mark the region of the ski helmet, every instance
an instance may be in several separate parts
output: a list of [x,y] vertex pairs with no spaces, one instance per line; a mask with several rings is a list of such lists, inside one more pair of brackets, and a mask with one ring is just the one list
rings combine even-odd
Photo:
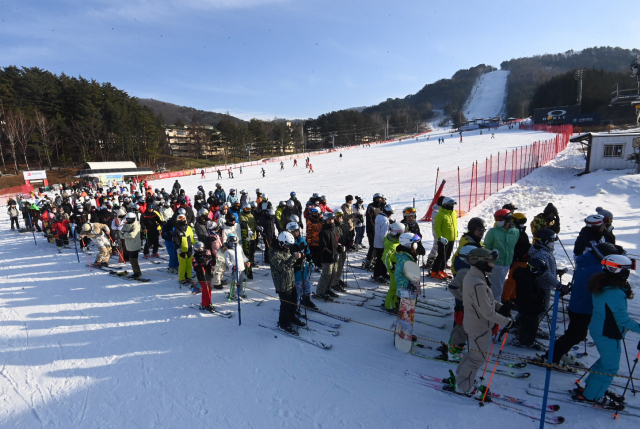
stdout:
[[178,214],[182,214],[186,215],[186,209],[182,208],[179,208],[178,210]]
[[296,222],[292,221],[288,223],[287,222],[286,228],[288,231],[292,231],[299,230],[300,228],[299,224]]
[[267,214],[268,216],[273,217],[275,216],[275,211],[271,208],[272,209],[268,209]]
[[311,215],[318,217],[321,213],[321,211],[319,207],[315,206],[313,207],[310,209]]
[[500,209],[494,213],[494,220],[497,222],[508,222],[511,220],[512,216],[511,212],[507,209]]
[[296,196],[296,192],[292,191],[291,193],[290,191],[290,195],[292,198]]
[[630,270],[636,270],[636,260],[628,257],[624,255],[609,255],[604,258],[601,263],[604,271],[607,271],[615,274],[625,280],[629,278]]
[[263,193],[262,196],[263,201],[268,201],[268,197],[266,193]]
[[403,213],[403,217],[406,218],[412,216],[416,217],[416,209],[413,207],[405,207],[402,212]]
[[459,249],[458,255],[462,260],[466,261],[468,257],[469,254],[472,250],[477,248],[478,247],[470,244],[468,244]]
[[379,193],[375,193],[373,196],[373,200],[375,201],[376,199],[381,197],[381,194]]
[[442,202],[442,206],[448,206],[446,205],[452,206],[457,204],[457,202],[451,197],[445,197]]
[[286,205],[285,201],[280,201],[279,203],[279,207],[283,207],[282,208],[286,207],[287,203]]
[[604,224],[604,216],[599,214],[595,214],[597,215],[592,215],[588,216],[585,220],[586,225],[592,227],[600,226]]
[[260,188],[258,188],[255,190],[256,194],[261,194],[261,192]]
[[335,214],[331,212],[328,211],[323,214],[323,219],[324,221],[331,220],[335,219]]
[[286,207],[290,209],[294,208],[295,204],[293,200],[288,200],[286,203]]
[[125,217],[125,221],[128,223],[132,223],[136,221],[137,220],[136,215],[132,212],[128,212]]
[[297,225],[300,221],[300,220],[298,216],[294,214],[290,216],[290,220],[291,222],[295,222]]
[[597,243],[596,245],[592,245],[591,251],[598,259],[603,260],[606,256],[613,255],[626,255],[626,253],[622,247],[608,242],[604,242],[602,243]]
[[164,203],[164,207],[170,207],[170,203],[169,201],[165,201]]
[[399,222],[395,222],[390,224],[389,229],[389,234],[393,236],[398,237],[402,234],[405,233],[405,225]]
[[278,242],[281,248],[287,247],[293,245],[295,241],[294,237],[293,236],[290,232],[286,231],[282,231],[278,236]]
[[513,213],[512,216],[512,222],[518,226],[520,227],[525,226],[526,229],[526,226],[527,219],[526,216],[522,213]]
[[541,244],[549,246],[550,243],[553,243],[558,240],[558,238],[555,232],[549,229],[545,228],[538,230],[535,235],[536,240]]
[[257,203],[255,201],[251,201],[249,204],[251,208],[252,209],[256,209],[257,207]]
[[207,209],[203,208],[201,208],[198,212],[198,217],[207,216],[208,216],[209,212]]
[[239,192],[243,195],[247,194],[246,190],[243,189]]
[[413,248],[413,245],[417,243],[422,239],[419,235],[409,232],[404,232],[406,233],[402,233],[399,237],[399,244],[407,248]]
[[343,217],[344,215],[344,214],[341,209],[340,209],[335,212],[335,216],[338,217],[338,216]]
[[226,244],[229,246],[227,247],[231,247],[238,242],[238,238],[236,234],[234,233],[232,233],[227,236]]
[[473,217],[475,218],[470,219],[468,223],[467,228],[469,232],[472,232],[479,228],[486,230],[486,223],[483,219],[478,217]]
[[215,186],[216,188],[220,189],[221,188],[221,184],[220,183],[216,183]]
[[230,212],[225,215],[225,225],[228,226],[232,227],[236,223],[236,219],[234,215]]
[[214,194],[214,192],[213,191],[209,191],[208,194],[211,198]]
[[229,192],[231,193],[229,194],[233,194],[237,191],[233,188],[231,188]]
[[186,224],[187,221],[186,216],[187,215],[182,214],[178,214],[177,219],[176,217],[177,222],[182,224]]
[[205,246],[203,242],[199,241],[197,241],[194,245],[193,247],[195,251],[203,251],[205,248]]
[[390,204],[386,204],[383,210],[384,212],[385,213],[390,216],[390,215],[394,214],[394,209]]
[[532,258],[528,263],[527,267],[532,274],[537,277],[543,274],[548,270],[548,266],[546,262],[544,260],[537,258]]
[[477,268],[486,273],[491,272],[492,268],[488,264],[494,261],[499,258],[499,252],[496,250],[492,250],[484,248],[478,248],[471,250],[467,258],[467,262],[471,265]]
[[251,205],[250,205],[246,203],[245,203],[242,208],[245,212],[250,212],[251,210]]
[[120,217],[124,216],[126,215],[126,211],[122,208],[120,208],[117,212],[117,216]]

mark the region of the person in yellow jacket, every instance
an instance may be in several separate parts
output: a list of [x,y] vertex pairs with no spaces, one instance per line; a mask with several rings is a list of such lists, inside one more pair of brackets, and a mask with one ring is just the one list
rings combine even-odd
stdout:
[[438,253],[431,270],[430,277],[438,279],[447,279],[449,276],[445,271],[447,261],[451,258],[453,247],[458,236],[457,221],[457,212],[453,209],[457,203],[452,197],[445,197],[442,203],[442,207],[438,212],[434,221],[434,228],[438,243]]
[[[461,249],[468,244],[477,247],[483,247],[482,239],[487,229],[487,223],[481,218],[475,217],[470,219],[467,225],[467,230],[459,240],[458,247],[452,259],[454,262],[459,254]],[[457,271],[455,262],[451,266],[451,270],[454,277],[455,277]]]
[[384,240],[383,261],[390,276],[389,289],[385,299],[384,308],[389,312],[397,315],[398,309],[399,298],[397,294],[397,288],[395,276],[396,256],[396,249],[399,244],[399,236],[404,233],[406,228],[404,223],[394,222],[389,226],[389,232]]
[[174,231],[173,239],[178,255],[179,268],[178,271],[178,279],[181,284],[191,284],[192,261],[193,251],[193,245],[195,241],[193,229],[187,224],[187,220],[185,214],[179,214],[177,217],[177,224]]

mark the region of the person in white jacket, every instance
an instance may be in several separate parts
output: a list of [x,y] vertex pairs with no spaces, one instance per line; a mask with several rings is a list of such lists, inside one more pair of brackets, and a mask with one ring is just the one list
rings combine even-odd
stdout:
[[247,260],[242,250],[238,237],[235,233],[231,233],[228,237],[223,247],[226,248],[223,256],[226,269],[230,269],[232,279],[236,285],[236,290],[231,289],[229,293],[229,299],[237,299],[236,293],[243,298],[247,297],[243,288],[243,284],[245,277],[245,267]]
[[172,218],[174,213],[174,212],[169,201],[164,201],[164,202],[162,206],[159,211],[159,215],[161,216],[162,221],[166,222],[167,220]]
[[389,231],[390,217],[394,212],[392,205],[386,204],[381,213],[376,216],[375,221],[374,249],[376,262],[373,276],[375,281],[385,282],[389,275],[386,269],[382,256],[384,248],[384,240]]

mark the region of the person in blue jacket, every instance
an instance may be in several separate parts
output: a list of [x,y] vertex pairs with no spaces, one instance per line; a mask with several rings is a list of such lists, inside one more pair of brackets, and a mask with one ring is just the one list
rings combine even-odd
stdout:
[[294,245],[290,247],[291,252],[299,252],[303,255],[294,265],[295,284],[297,291],[299,301],[302,306],[312,309],[318,308],[311,299],[311,285],[310,280],[311,264],[311,252],[305,238],[301,236],[299,223],[295,222],[289,222],[286,226],[286,230],[290,232],[294,238]]
[[623,340],[628,330],[640,333],[640,325],[630,317],[627,310],[628,300],[632,299],[633,295],[628,279],[631,269],[635,269],[635,261],[623,255],[608,255],[602,262],[603,272],[592,276],[588,285],[589,290],[592,294],[593,306],[593,313],[591,322],[589,326],[589,332],[594,341],[600,356],[593,366],[587,379],[584,391],[577,391],[573,399],[590,402],[603,406],[618,409],[624,408],[620,402],[622,398],[607,390],[619,368]]
[[169,257],[169,271],[177,274],[178,270],[179,263],[178,259],[177,254],[173,240],[173,232],[175,228],[174,220],[171,218],[166,221],[162,227],[161,232],[162,237],[165,242],[165,246]]
[[[570,356],[566,356],[573,347],[587,338],[588,328],[591,321],[593,310],[592,296],[587,287],[589,279],[594,275],[602,272],[602,260],[609,255],[624,254],[624,248],[608,243],[600,243],[591,247],[591,251],[578,256],[576,260],[576,268],[572,280],[571,295],[568,307],[568,313],[570,320],[569,325],[565,332],[555,343],[554,350],[553,363],[559,363],[561,359],[567,363],[573,363],[574,359]],[[543,361],[548,362],[546,353]]]

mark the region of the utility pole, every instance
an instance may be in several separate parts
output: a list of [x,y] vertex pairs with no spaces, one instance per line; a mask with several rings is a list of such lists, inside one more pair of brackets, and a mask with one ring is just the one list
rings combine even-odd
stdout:
[[421,121],[415,121],[416,125],[416,134],[420,133],[419,132],[419,125]]
[[584,71],[583,69],[579,69],[574,72],[574,78],[578,81],[578,85],[577,104],[578,104],[580,108],[580,112],[581,112],[582,92],[583,73]]
[[385,136],[385,141],[388,140],[388,134],[389,122],[390,116],[386,116],[386,121]]
[[331,132],[330,135],[332,138],[332,144],[334,150],[335,148],[335,137],[337,136],[337,132]]

